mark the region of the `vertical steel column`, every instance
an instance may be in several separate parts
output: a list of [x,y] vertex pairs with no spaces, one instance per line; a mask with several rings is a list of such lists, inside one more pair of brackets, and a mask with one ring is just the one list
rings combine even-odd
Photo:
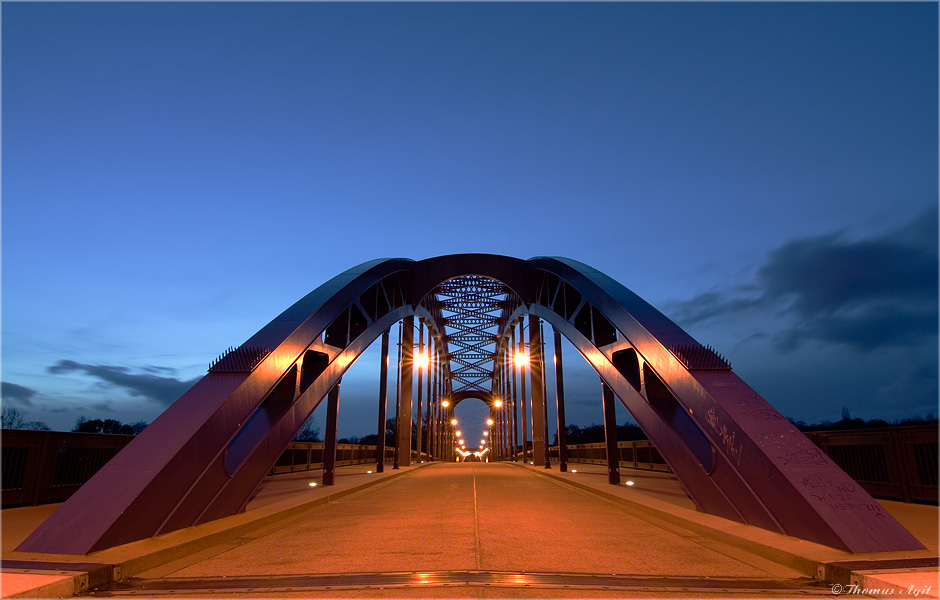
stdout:
[[619,485],[620,481],[619,462],[619,450],[617,442],[617,431],[615,407],[615,396],[612,390],[606,383],[602,382],[602,388],[604,419],[604,426],[609,483],[615,485]]
[[389,331],[387,330],[382,334],[381,343],[380,376],[378,427],[376,445],[376,473],[380,473],[384,472],[386,433],[387,403],[388,370],[389,354]]
[[551,468],[550,459],[548,448],[550,444],[548,410],[548,402],[546,396],[547,391],[546,379],[545,358],[544,345],[545,347],[544,336],[543,323],[539,321],[540,361],[541,381],[543,404],[544,437],[545,451],[545,469]]
[[[416,418],[416,462],[419,464],[423,462],[422,457],[422,429],[423,425],[422,420],[422,406],[423,378],[424,372],[428,369],[422,369],[420,364],[417,368],[417,395]],[[424,354],[424,328],[423,319],[419,319],[419,355]]]
[[[521,409],[522,441],[522,462],[529,462],[527,458],[528,452],[528,435],[527,427],[528,423],[526,389],[526,366],[530,365],[531,357],[527,356],[525,361],[520,364]],[[520,330],[519,348],[519,352],[525,354],[525,348],[524,321],[520,320],[519,326]]]
[[536,465],[546,464],[547,459],[547,441],[545,437],[545,419],[544,414],[545,402],[542,372],[542,354],[540,328],[540,318],[530,314],[529,319],[530,370],[531,396],[532,434],[533,449],[532,462]]
[[559,468],[561,472],[567,472],[566,425],[564,395],[563,367],[561,343],[561,335],[559,331],[553,328],[554,334],[553,338],[554,346],[555,369],[556,381],[556,402],[559,456]]
[[413,366],[414,316],[408,316],[403,319],[403,327],[401,349],[402,350],[400,392],[400,413],[398,430],[399,465],[404,466],[410,466],[412,457],[411,444],[412,438],[411,434],[413,406]]
[[[427,404],[425,424],[426,430],[426,442],[428,459],[429,463],[432,459],[431,436],[432,438],[431,423],[432,387],[432,375],[431,371],[432,367],[432,351],[433,341],[430,327],[428,330],[428,337],[427,354],[428,358],[427,375]],[[419,454],[420,452],[420,443],[419,445]]]
[[428,381],[429,389],[429,399],[427,416],[428,426],[428,448],[429,460],[436,460],[438,456],[435,445],[437,436],[436,433],[436,409],[439,398],[437,379],[438,375],[439,352],[436,342],[433,346],[434,359],[433,357],[433,369],[428,373],[433,373],[433,384],[430,376]]
[[515,329],[513,325],[511,336],[511,342],[509,351],[511,363],[512,381],[511,402],[512,410],[511,424],[512,432],[511,430],[512,458],[513,462],[517,461],[516,449],[518,445],[517,391],[516,382],[516,373],[514,355],[516,345],[515,338]]
[[401,398],[402,352],[402,341],[403,322],[399,321],[398,347],[397,370],[396,393],[395,431],[394,433],[395,439],[394,454],[393,469],[399,469],[400,464],[399,445],[398,441],[400,428]]
[[324,486],[334,485],[337,440],[338,402],[341,383],[337,382],[328,394],[328,401],[327,406],[325,439],[323,451],[323,475],[322,482]]

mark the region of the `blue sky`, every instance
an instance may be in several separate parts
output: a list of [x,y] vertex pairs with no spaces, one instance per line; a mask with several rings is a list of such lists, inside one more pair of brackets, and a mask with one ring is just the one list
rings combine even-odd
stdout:
[[[937,411],[938,20],[936,3],[280,3],[7,3],[2,4],[2,402],[58,429],[70,429],[77,416],[151,421],[228,347],[240,344],[297,299],[341,271],[375,257],[421,258],[459,252],[567,256],[596,267],[627,286],[728,358],[739,375],[788,417],[810,421],[839,418],[844,405],[856,416],[894,419]],[[345,378],[339,433],[362,436],[373,429],[379,351],[373,347]],[[584,425],[601,420],[597,379],[568,347],[570,421]]]

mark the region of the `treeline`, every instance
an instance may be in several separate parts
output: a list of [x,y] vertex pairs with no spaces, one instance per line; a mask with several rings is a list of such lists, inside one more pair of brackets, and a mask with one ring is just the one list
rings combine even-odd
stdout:
[[849,415],[844,415],[840,421],[824,421],[812,424],[808,424],[801,420],[787,419],[802,432],[870,429],[903,426],[929,425],[938,423],[938,418],[929,413],[926,417],[916,416],[898,420],[888,421],[881,419],[864,420],[859,418],[853,418]]
[[132,435],[136,435],[143,431],[149,424],[144,421],[140,421],[130,424],[124,424],[117,420],[111,419],[107,419],[103,420],[99,419],[88,420],[85,416],[80,416],[76,421],[75,425],[72,430],[74,432],[115,434]]
[[[804,421],[787,419],[802,432],[870,429],[903,426],[929,425],[938,423],[938,418],[931,413],[924,417],[918,415],[912,417],[890,421],[879,419],[866,420],[853,417],[844,409],[842,419],[838,421],[825,421],[809,424]],[[579,444],[600,443],[605,441],[603,425],[593,424],[584,428],[573,424],[566,427],[566,444]],[[636,425],[624,424],[617,427],[617,441],[647,440],[647,435]],[[552,445],[557,445],[558,437],[556,432]]]

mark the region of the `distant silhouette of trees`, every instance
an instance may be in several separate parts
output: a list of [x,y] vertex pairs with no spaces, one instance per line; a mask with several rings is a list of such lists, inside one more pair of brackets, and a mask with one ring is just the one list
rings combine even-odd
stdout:
[[320,429],[315,417],[311,415],[300,430],[295,436],[295,441],[302,442],[321,442]]
[[[605,442],[605,435],[603,425],[594,424],[582,428],[575,424],[570,424],[566,426],[566,444],[584,444]],[[637,425],[625,423],[617,426],[617,441],[647,440],[647,436],[643,432]],[[558,445],[558,437],[556,432],[552,445]]]
[[115,434],[130,435],[137,435],[147,427],[148,423],[141,421],[136,422],[132,424],[124,424],[117,420],[111,419],[95,419],[89,420],[84,416],[80,416],[76,421],[75,425],[72,430],[74,432]]
[[842,419],[838,421],[825,421],[809,424],[801,420],[787,419],[801,431],[809,432],[814,431],[827,431],[850,430],[882,428],[905,426],[930,425],[938,423],[938,418],[931,413],[924,416],[917,415],[908,418],[889,421],[878,419],[864,420],[860,418],[853,418],[848,410],[844,408],[842,414]]
[[[848,408],[842,408],[842,420],[833,422],[827,421],[811,424],[801,421],[789,419],[792,424],[802,431],[830,431],[879,428],[937,424],[939,419],[930,412],[926,417],[916,416],[898,420],[888,421],[881,419],[864,420],[859,418],[853,418]],[[566,444],[581,444],[600,443],[605,441],[603,425],[593,424],[582,428],[574,423],[566,426]],[[645,440],[649,439],[638,425],[624,424],[617,427],[617,441]],[[556,432],[552,445],[558,445],[558,437]]]
[[33,430],[42,431],[49,431],[50,429],[47,424],[41,421],[26,421],[25,418],[18,409],[11,407],[2,407],[2,429],[9,429]]
[[[385,431],[385,442],[386,446],[393,446],[395,442],[395,434],[396,422],[394,418],[386,420]],[[378,441],[378,437],[377,434],[370,434],[360,438],[358,443],[365,445],[377,445]]]

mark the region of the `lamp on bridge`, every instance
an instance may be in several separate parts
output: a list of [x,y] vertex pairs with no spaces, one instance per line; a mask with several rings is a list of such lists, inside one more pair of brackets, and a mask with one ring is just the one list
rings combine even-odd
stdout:
[[514,362],[517,367],[521,367],[525,365],[528,361],[527,355],[523,352],[517,352],[514,357]]
[[494,424],[494,420],[492,418],[488,418],[490,419],[487,419],[486,423],[488,426],[492,426]]
[[502,407],[503,405],[503,400],[496,398],[493,403],[494,407],[498,409]]
[[414,364],[419,368],[427,368],[429,364],[429,359],[428,355],[422,353],[417,355],[414,359]]
[[455,426],[458,424],[458,420],[456,418],[452,418],[450,422],[451,425]]
[[450,404],[448,400],[446,399],[445,399],[441,401],[442,407],[446,408],[449,407]]

